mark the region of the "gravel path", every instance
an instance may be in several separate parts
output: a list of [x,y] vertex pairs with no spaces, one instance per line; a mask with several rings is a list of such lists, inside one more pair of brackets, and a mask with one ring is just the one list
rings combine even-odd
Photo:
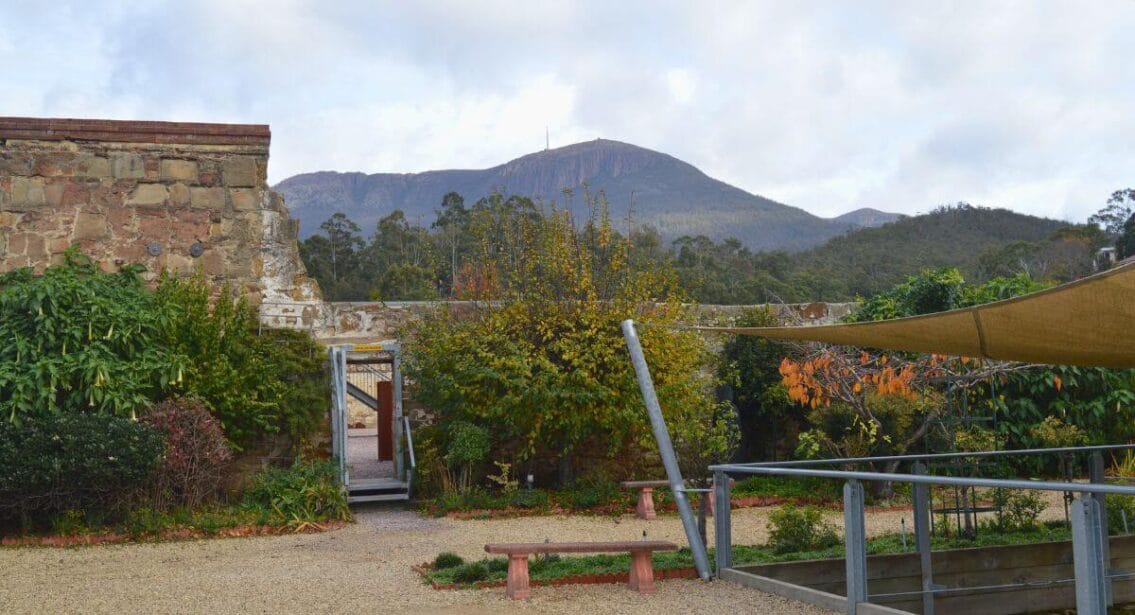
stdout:
[[[472,560],[484,557],[483,544],[493,541],[612,540],[637,538],[646,530],[650,538],[686,543],[679,519],[672,514],[647,522],[631,517],[555,516],[489,520],[428,519],[408,511],[388,507],[359,510],[352,526],[323,534],[74,548],[0,548],[0,611],[7,613],[81,612],[86,613],[170,613],[193,612],[227,613],[372,612],[445,613],[494,613],[505,609],[533,613],[757,612],[766,613],[825,613],[820,609],[728,583],[679,580],[658,582],[658,593],[644,597],[617,585],[535,587],[529,602],[507,602],[503,589],[438,591],[423,584],[409,566],[432,559],[439,551],[450,550]],[[739,544],[759,544],[767,541],[766,521],[770,508],[737,509],[734,514],[734,541]],[[910,524],[909,511],[868,513],[867,530],[870,535],[898,531],[901,516]],[[842,526],[842,516],[833,510],[828,516],[833,525]],[[1053,505],[1045,516],[1063,516],[1063,510]]]

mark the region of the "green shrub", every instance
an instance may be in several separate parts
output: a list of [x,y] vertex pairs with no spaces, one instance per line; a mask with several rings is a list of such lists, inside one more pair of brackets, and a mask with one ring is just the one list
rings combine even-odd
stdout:
[[793,505],[784,505],[769,513],[768,529],[770,534],[769,545],[777,555],[778,554],[827,548],[839,543],[839,539],[833,527],[824,521],[820,510],[813,507],[798,508]]
[[552,553],[547,553],[532,558],[530,565],[530,572],[533,574],[539,574],[545,571],[550,566],[562,560],[562,556],[560,554]]
[[165,445],[163,461],[154,478],[153,504],[162,510],[176,506],[195,507],[213,499],[217,492],[223,469],[232,457],[229,445],[216,418],[212,416],[201,401],[190,399],[172,399],[160,403],[145,412],[141,421],[162,433]]
[[434,568],[438,570],[448,568],[464,565],[464,559],[452,552],[442,552],[434,559]]
[[[1128,533],[1135,528],[1135,496],[1131,496],[1109,495],[1106,500],[1108,516],[1109,534],[1123,534]],[[1124,513],[1126,513],[1127,527],[1124,527]]]
[[117,515],[134,502],[148,483],[161,462],[164,447],[161,434],[152,428],[129,419],[102,414],[58,413],[39,416],[26,416],[19,425],[0,420],[0,519],[18,520],[33,514],[46,519],[70,510],[91,514]]
[[330,520],[349,520],[350,516],[346,493],[338,483],[337,467],[331,461],[313,462],[298,460],[289,468],[270,468],[257,475],[244,497],[244,506],[256,513],[265,515],[274,521],[295,525]]
[[170,309],[145,288],[138,274],[144,268],[129,265],[117,273],[104,273],[95,262],[72,249],[66,252],[64,264],[49,267],[37,277],[29,267],[0,275],[0,388],[0,416],[10,422],[19,422],[27,417],[57,413],[93,412],[128,416],[179,385],[188,362],[185,356],[165,343],[165,326],[170,320]]
[[1003,530],[1009,531],[1033,529],[1037,527],[1039,518],[1046,506],[1041,494],[1035,491],[995,488],[990,492],[991,501],[1002,511],[999,520]]
[[105,273],[90,259],[71,248],[62,264],[49,267],[39,276],[28,267],[0,275],[0,359],[0,417],[17,424],[26,417],[62,412],[94,412],[134,417],[145,406],[175,394],[201,399],[221,422],[227,436],[238,448],[258,442],[267,434],[282,433],[298,440],[320,425],[325,405],[324,353],[305,332],[261,330],[255,310],[224,288],[219,295],[202,277],[182,281],[164,275],[155,292],[147,289],[139,275],[145,267],[129,264],[116,273]]
[[[463,492],[468,490],[471,484],[472,472],[475,465],[483,461],[489,453],[490,447],[489,433],[486,429],[464,421],[456,421],[450,424],[447,451],[445,457],[448,466],[451,472],[451,482],[457,485],[458,489]],[[456,475],[452,474],[456,470]]]
[[489,573],[507,572],[508,566],[508,560],[505,558],[493,558],[484,560],[483,561]]
[[161,512],[148,507],[142,507],[131,510],[128,514],[123,524],[124,531],[132,537],[136,539],[148,536],[155,536],[171,524],[171,519]]
[[522,489],[516,491],[511,495],[510,504],[515,507],[523,509],[545,509],[549,508],[551,499],[549,495],[546,491],[539,489]]
[[628,492],[622,489],[619,484],[611,480],[599,477],[601,478],[585,478],[575,482],[561,494],[560,504],[575,510],[586,510],[612,504],[621,504],[627,502],[629,498]]
[[[662,325],[681,321],[686,313],[673,271],[663,264],[634,258],[632,244],[614,234],[605,202],[591,199],[587,227],[578,235],[567,212],[554,208],[546,214],[526,199],[507,199],[494,194],[470,210],[469,223],[475,237],[454,291],[461,298],[494,300],[467,307],[446,308],[413,323],[408,330],[406,372],[416,383],[416,398],[437,411],[444,422],[465,421],[484,427],[493,435],[490,459],[507,459],[538,476],[556,475],[562,481],[584,476],[600,465],[596,456],[617,461],[629,476],[658,458],[619,324],[626,319]],[[639,332],[673,438],[680,442],[688,421],[700,426],[712,423],[719,411],[710,393],[714,378],[705,368],[709,355],[706,341],[693,332],[645,326]]]
[[489,576],[489,571],[486,565],[481,562],[474,562],[464,564],[457,568],[452,576],[455,583],[464,584],[471,584],[485,579]]
[[257,443],[268,434],[281,433],[297,441],[310,434],[322,419],[326,405],[326,376],[323,368],[325,353],[306,333],[261,328],[256,312],[243,297],[236,298],[227,285],[219,293],[201,277],[182,279],[164,276],[154,294],[172,313],[165,331],[165,344],[188,358],[188,364],[182,374],[184,394],[203,400],[221,423],[227,437],[238,450]]

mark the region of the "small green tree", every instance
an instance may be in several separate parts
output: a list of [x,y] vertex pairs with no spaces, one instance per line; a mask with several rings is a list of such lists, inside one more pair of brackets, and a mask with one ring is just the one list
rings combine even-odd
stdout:
[[[416,397],[441,413],[443,421],[466,421],[489,429],[497,445],[493,458],[513,459],[539,471],[554,463],[559,481],[567,482],[583,467],[595,472],[594,464],[583,465],[582,459],[622,459],[615,470],[628,474],[649,461],[645,455],[654,445],[619,325],[627,317],[643,323],[640,334],[672,432],[706,429],[717,409],[709,391],[711,380],[703,369],[709,356],[703,341],[696,333],[660,329],[652,325],[677,322],[683,312],[670,272],[663,268],[631,269],[627,243],[612,232],[604,204],[597,202],[589,223],[578,233],[568,214],[554,209],[546,216],[515,199],[495,199],[473,207],[471,225],[484,231],[476,251],[477,259],[460,277],[465,297],[492,300],[475,306],[446,309],[413,325],[407,349],[407,372],[416,383]],[[729,439],[708,438],[710,447]]]

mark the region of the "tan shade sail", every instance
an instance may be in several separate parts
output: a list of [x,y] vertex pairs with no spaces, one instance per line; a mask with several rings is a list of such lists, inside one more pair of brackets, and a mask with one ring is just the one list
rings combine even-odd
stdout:
[[911,352],[934,353],[1048,364],[1126,368],[1135,366],[1135,262],[1067,284],[1024,296],[974,307],[920,316],[882,321],[818,326],[730,328],[701,327],[697,329],[790,340],[809,341]]

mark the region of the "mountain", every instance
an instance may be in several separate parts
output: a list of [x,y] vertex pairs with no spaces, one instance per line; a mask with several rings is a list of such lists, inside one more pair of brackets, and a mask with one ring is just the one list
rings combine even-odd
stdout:
[[895,221],[903,217],[904,215],[880,211],[876,209],[866,207],[858,209],[852,211],[830,219],[834,222],[843,224],[850,228],[869,228],[878,227]]
[[[665,154],[618,141],[600,139],[530,154],[489,169],[428,171],[414,174],[316,172],[288,177],[273,188],[284,195],[292,215],[300,221],[301,239],[316,233],[320,224],[337,211],[346,214],[368,235],[379,219],[400,208],[410,221],[428,226],[444,195],[452,190],[464,196],[468,205],[493,191],[575,206],[581,214],[583,187],[606,194],[613,218],[624,222],[631,212],[633,224],[654,226],[666,240],[685,235],[705,235],[716,240],[735,237],[754,250],[783,249],[800,251],[855,228],[878,225],[896,216],[864,208],[834,219],[821,218],[799,209],[750,193],[710,177],[689,164]],[[576,193],[570,200],[565,197],[565,187]]]

